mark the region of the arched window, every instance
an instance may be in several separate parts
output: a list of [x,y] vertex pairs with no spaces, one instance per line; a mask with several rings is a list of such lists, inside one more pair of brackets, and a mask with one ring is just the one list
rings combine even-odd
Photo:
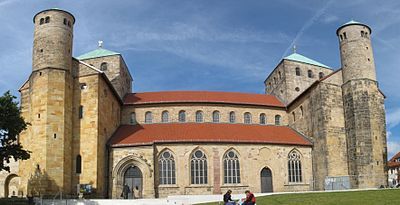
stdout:
[[196,114],[196,122],[199,123],[203,122],[203,112],[201,111],[197,111]]
[[184,110],[180,110],[182,111],[179,111],[178,118],[179,122],[185,122],[186,120],[186,114]]
[[207,184],[208,182],[208,173],[207,158],[205,154],[200,150],[194,151],[191,157],[191,184]]
[[292,183],[298,183],[302,182],[302,170],[301,159],[301,155],[295,150],[294,150],[290,152],[288,156],[288,172],[289,182]]
[[304,114],[303,106],[300,106],[300,110],[301,118]]
[[41,18],[40,21],[40,25],[44,24],[44,18]]
[[292,112],[293,122],[297,121],[296,120],[296,116],[294,111]]
[[229,114],[229,122],[231,123],[235,123],[236,121],[235,112],[233,111],[232,110]]
[[63,20],[63,24],[66,25],[67,25],[67,19],[65,17]]
[[240,165],[238,155],[232,149],[225,154],[223,159],[224,167],[224,183],[227,184],[236,184],[240,183]]
[[296,76],[300,76],[301,74],[300,68],[298,67],[295,68]]
[[102,62],[104,63],[101,63],[100,70],[102,71],[106,71],[108,68],[108,64],[106,62]]
[[169,112],[167,111],[163,111],[162,113],[162,117],[161,121],[164,123],[170,122],[169,121]]
[[84,112],[83,114],[84,111],[84,108],[81,104],[79,107],[79,114],[78,112],[79,116],[79,119],[82,119],[83,117]]
[[69,20],[67,24],[68,24],[68,27],[71,27],[71,22]]
[[262,113],[261,115],[260,113],[260,123],[261,125],[265,125],[266,123],[266,114]]
[[281,116],[279,115],[275,115],[275,125],[281,125]]
[[250,113],[249,112],[245,112],[247,113],[244,113],[244,123],[247,124],[251,124],[251,117],[252,117]]
[[277,80],[275,76],[273,79],[274,84],[277,84]]
[[153,118],[152,113],[153,112],[147,111],[145,114],[145,123],[152,123]]
[[278,73],[279,79],[283,78],[282,77],[280,70]]
[[220,118],[220,112],[218,111],[214,111],[212,115],[213,115],[213,121],[214,123],[218,123]]
[[82,160],[81,155],[77,155],[76,160],[76,174],[81,174],[82,172]]
[[45,23],[49,23],[50,21],[50,17],[48,15],[45,19]]
[[319,72],[319,77],[320,79],[324,78],[324,73],[323,72]]
[[176,184],[176,174],[175,161],[173,156],[170,151],[165,151],[161,153],[158,161],[159,165],[159,180],[160,184]]
[[136,124],[136,116],[135,112],[131,112],[130,117],[130,124]]
[[308,76],[309,78],[313,78],[313,72],[310,70],[308,70]]

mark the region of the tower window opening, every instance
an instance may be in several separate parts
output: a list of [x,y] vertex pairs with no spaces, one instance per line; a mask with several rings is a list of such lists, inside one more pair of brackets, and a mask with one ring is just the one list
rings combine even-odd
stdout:
[[44,18],[41,18],[40,21],[39,25],[40,23],[40,25],[44,24]]
[[319,74],[319,79],[320,79],[324,78],[324,74],[325,73],[321,72]]
[[56,133],[55,132],[53,136],[55,140],[57,137]]
[[369,58],[366,60],[370,61],[370,58]]
[[301,88],[297,87],[296,86],[295,91],[299,92],[301,90],[299,89]]
[[292,112],[293,120],[294,123],[296,120],[296,116],[295,112]]
[[104,63],[101,63],[100,70],[103,71],[107,71],[108,67],[108,64],[106,62],[102,62]]
[[313,78],[313,72],[310,70],[308,70],[308,76],[309,78]]
[[50,21],[50,17],[48,15],[45,19],[45,23],[49,23]]
[[300,106],[300,110],[301,116],[302,118],[304,114],[303,106]]
[[361,31],[361,37],[365,37],[365,35],[364,31]]
[[340,35],[340,39],[342,42],[343,38],[343,35]]
[[39,72],[39,76],[42,76],[42,72]]
[[40,120],[40,113],[37,115]]
[[40,52],[43,53],[43,49],[40,49]]
[[370,48],[366,47],[367,50]]
[[77,155],[76,160],[76,168],[75,166],[76,170],[76,174],[81,174],[82,170],[82,159],[81,155]]
[[65,17],[63,20],[63,24],[66,25],[67,25],[67,19]]
[[69,20],[67,24],[68,24],[68,27],[71,27],[71,22]]
[[298,67],[295,68],[296,76],[301,76],[300,68]]
[[83,105],[79,106],[79,119],[82,119],[83,117],[83,106],[81,106]]
[[344,39],[347,39],[347,36],[345,31],[343,34]]
[[279,79],[283,78],[282,77],[282,75],[280,71],[278,73]]

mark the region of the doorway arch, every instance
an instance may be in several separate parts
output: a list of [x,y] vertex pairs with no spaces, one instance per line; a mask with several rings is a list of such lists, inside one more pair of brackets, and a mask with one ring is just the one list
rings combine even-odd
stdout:
[[15,174],[11,174],[6,177],[4,185],[4,197],[6,198],[16,196],[18,196],[19,178],[19,176]]
[[273,187],[272,174],[271,170],[267,167],[266,167],[262,169],[260,174],[261,188],[261,193],[266,193],[273,192]]
[[125,171],[124,176],[124,186],[125,184],[129,186],[130,192],[128,195],[129,200],[130,199],[134,198],[133,195],[133,190],[137,187],[139,191],[139,198],[141,198],[141,195],[143,187],[143,178],[142,171],[136,166],[131,166]]

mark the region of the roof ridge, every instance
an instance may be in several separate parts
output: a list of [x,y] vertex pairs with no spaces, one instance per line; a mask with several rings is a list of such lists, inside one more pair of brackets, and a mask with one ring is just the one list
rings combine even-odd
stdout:
[[109,56],[114,55],[120,55],[120,53],[116,52],[100,47],[97,48],[97,49],[90,51],[81,55],[77,57],[76,58],[76,59],[81,60],[89,59],[94,58]]
[[314,60],[303,55],[296,53],[294,53],[290,55],[283,58],[283,59],[295,61],[309,64],[314,65],[321,67],[332,69],[332,68],[315,60]]

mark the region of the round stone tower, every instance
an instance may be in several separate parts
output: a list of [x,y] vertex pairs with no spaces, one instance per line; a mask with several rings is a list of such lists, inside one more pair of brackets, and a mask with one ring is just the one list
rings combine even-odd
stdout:
[[384,95],[380,92],[376,78],[376,74],[373,53],[371,43],[371,28],[364,24],[354,21],[350,21],[337,29],[337,35],[339,39],[342,69],[342,76],[343,82],[342,89],[345,118],[345,124],[348,153],[348,160],[349,172],[352,188],[376,188],[382,185],[387,185],[387,174],[386,170],[387,154],[386,132],[385,121]]
[[50,67],[53,68],[70,70],[72,62],[73,29],[73,26],[75,22],[74,16],[69,12],[58,9],[48,9],[38,13],[34,16],[33,20],[35,27],[34,31],[33,54],[33,70],[37,70]]

